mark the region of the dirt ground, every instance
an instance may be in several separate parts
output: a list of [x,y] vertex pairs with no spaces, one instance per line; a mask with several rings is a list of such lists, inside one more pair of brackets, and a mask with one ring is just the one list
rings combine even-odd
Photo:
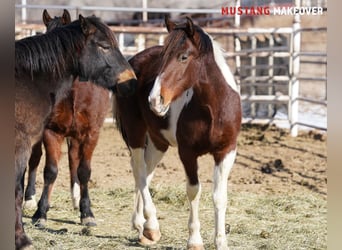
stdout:
[[[326,140],[327,134],[314,131],[300,132],[299,137],[291,137],[287,130],[280,129],[274,126],[268,126],[244,125],[240,134],[238,142],[238,153],[235,164],[229,178],[229,186],[230,192],[238,192],[242,191],[267,194],[280,193],[289,194],[295,192],[312,192],[327,197],[327,147]],[[110,123],[105,123],[102,129],[99,141],[93,156],[90,188],[94,187],[106,189],[127,188],[134,187],[134,181],[131,169],[129,152],[114,124]],[[185,185],[185,174],[176,149],[170,147],[162,160],[157,166],[152,183],[154,187],[161,185]],[[199,158],[199,172],[202,185],[211,187],[214,164],[211,155],[206,155]],[[59,188],[69,190],[69,177],[66,146],[64,144],[62,157],[59,166],[59,172],[55,187],[56,193]],[[43,182],[42,171],[44,166],[40,166],[37,182],[38,189],[42,187]],[[40,165],[44,164],[43,158]]]

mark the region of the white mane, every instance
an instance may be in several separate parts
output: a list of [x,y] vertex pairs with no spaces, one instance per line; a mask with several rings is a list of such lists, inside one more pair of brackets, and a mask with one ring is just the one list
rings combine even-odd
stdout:
[[234,77],[229,68],[223,55],[223,50],[219,44],[220,43],[216,42],[209,34],[209,36],[212,42],[214,52],[214,56],[216,63],[225,79],[228,85],[234,90],[239,93],[240,92],[238,87],[235,81]]

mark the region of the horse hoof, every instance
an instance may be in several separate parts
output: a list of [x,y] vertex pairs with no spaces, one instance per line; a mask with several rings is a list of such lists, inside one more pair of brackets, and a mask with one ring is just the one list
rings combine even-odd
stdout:
[[33,245],[32,244],[30,245],[25,246],[21,248],[19,249],[21,250],[34,250],[35,249]]
[[82,218],[81,220],[81,224],[88,227],[97,226],[96,222],[94,217],[89,217],[85,218]]
[[30,239],[24,234],[25,235],[17,236],[16,235],[15,241],[16,249],[23,250],[33,250],[34,248]]
[[160,230],[144,229],[143,232],[143,236],[144,236],[148,239],[154,242],[158,242],[160,240],[161,236]]
[[42,229],[46,227],[46,221],[47,223],[46,219],[41,218],[37,219],[33,218],[32,220],[32,224],[36,227]]
[[221,246],[216,246],[216,249],[221,250],[229,250],[229,247],[226,245],[219,245]]
[[36,200],[32,198],[33,199],[27,200],[24,202],[24,209],[31,210],[33,210],[37,208],[37,204]]
[[140,245],[144,247],[149,246],[155,245],[156,243],[156,242],[151,240],[147,238],[143,235],[143,236],[140,237],[138,243]]
[[187,246],[187,250],[204,250],[204,246],[203,245],[191,244]]

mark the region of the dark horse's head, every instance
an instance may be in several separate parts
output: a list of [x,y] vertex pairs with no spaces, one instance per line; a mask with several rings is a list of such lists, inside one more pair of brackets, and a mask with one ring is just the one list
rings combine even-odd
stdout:
[[90,81],[110,89],[114,92],[116,92],[120,95],[125,96],[132,94],[135,90],[137,81],[134,71],[121,53],[119,49],[117,41],[113,33],[108,26],[101,22],[95,16],[85,18],[80,15],[79,17],[79,21],[82,31],[85,36],[85,47],[80,54],[79,60],[80,72],[79,77],[80,81]]
[[[126,60],[122,58],[120,51],[118,51],[118,47],[115,38],[110,33],[107,35],[110,42],[103,41],[102,43],[97,40],[99,47],[98,52],[103,52],[104,60],[108,62],[108,67],[112,67],[110,66],[113,65],[119,70],[119,76],[116,82],[118,83],[115,87],[110,89],[119,94],[124,96],[133,93],[136,87],[134,75],[130,69],[126,70]],[[46,27],[46,31],[49,32],[56,28],[61,27],[67,25],[71,23],[71,17],[69,12],[65,8],[62,15],[63,16],[55,16],[53,19],[45,8],[42,17],[43,21]],[[111,62],[106,56],[112,53],[115,60]],[[84,77],[80,74],[80,81],[88,80],[88,77]],[[103,29],[103,33],[107,33],[105,29]],[[108,47],[105,49],[103,49],[103,45]],[[89,64],[93,65],[92,60]],[[104,72],[111,73],[107,71]],[[129,78],[133,77],[133,79]],[[96,36],[96,34],[93,35]]]
[[15,42],[15,73],[16,81],[46,82],[47,80],[51,82],[60,83],[71,76],[78,77],[80,81],[88,81],[118,93],[119,95],[126,96],[134,93],[136,87],[137,81],[134,71],[119,50],[117,41],[109,27],[98,18],[94,16],[86,17],[79,15],[79,19],[61,27],[57,27],[50,31],[44,34],[25,38]]

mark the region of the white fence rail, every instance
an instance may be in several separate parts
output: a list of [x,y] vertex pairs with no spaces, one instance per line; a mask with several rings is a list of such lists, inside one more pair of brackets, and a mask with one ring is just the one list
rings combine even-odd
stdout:
[[[303,126],[323,130],[327,130],[326,126],[322,127],[311,123],[303,122],[299,121],[298,117],[299,109],[299,102],[313,103],[318,105],[327,106],[327,99],[321,100],[305,97],[299,95],[300,81],[325,82],[325,89],[327,85],[327,80],[326,75],[316,77],[300,75],[301,57],[318,57],[323,59],[316,61],[307,61],[304,63],[309,63],[322,65],[326,68],[326,52],[309,51],[301,52],[301,34],[304,32],[326,32],[326,27],[301,28],[298,19],[292,27],[276,28],[259,28],[237,29],[217,28],[203,27],[207,32],[213,36],[223,40],[225,44],[225,56],[228,62],[235,64],[237,71],[242,70],[248,70],[251,74],[243,79],[238,76],[236,78],[241,87],[249,87],[252,91],[247,94],[242,92],[242,103],[251,103],[251,116],[243,118],[243,122],[247,123],[280,123],[287,124],[291,130],[291,135],[296,136],[298,133],[298,126]],[[147,47],[158,44],[163,44],[167,32],[165,28],[161,27],[110,26],[117,36],[123,54],[127,56],[131,56]],[[273,38],[269,40],[269,46],[261,48],[256,47],[256,36],[261,35],[265,35],[271,37],[276,34],[279,35],[284,35],[288,37],[288,44],[275,47]],[[45,27],[42,25],[21,23],[23,24],[16,24],[16,38],[33,35],[39,32],[45,32]],[[283,120],[278,120],[272,116],[272,107],[279,104],[287,106],[288,113],[287,119]],[[255,115],[255,105],[258,103],[263,103],[268,106],[268,117],[264,118],[257,118]],[[251,48],[242,49],[239,39],[242,35],[251,38],[252,44]],[[286,85],[288,89],[287,94],[274,93],[274,84],[279,84]],[[255,85],[268,87],[268,93],[260,94],[256,93]],[[287,73],[283,75],[275,75],[274,70],[283,66],[288,69]],[[286,65],[274,65],[275,58],[286,58]],[[267,57],[267,64],[261,65],[257,64],[257,57]],[[243,65],[240,60],[244,57],[250,58],[251,65]],[[269,74],[260,76],[256,74],[257,70],[266,70]],[[16,8],[37,8],[37,6],[30,6],[16,5]],[[57,8],[64,9],[77,8],[70,6],[54,6]],[[87,9],[94,6],[76,7],[80,10]],[[130,11],[142,11],[141,8],[131,8]],[[172,11],[181,11],[178,9],[166,9],[168,13]],[[131,36],[131,44],[127,44],[127,37]],[[201,9],[201,12],[208,13],[208,10]],[[112,11],[117,11],[117,8],[112,8]],[[181,10],[188,13],[190,10]],[[52,6],[44,6],[47,8],[52,8]],[[196,12],[200,12],[199,10],[191,10]],[[213,13],[218,10],[212,10]]]

